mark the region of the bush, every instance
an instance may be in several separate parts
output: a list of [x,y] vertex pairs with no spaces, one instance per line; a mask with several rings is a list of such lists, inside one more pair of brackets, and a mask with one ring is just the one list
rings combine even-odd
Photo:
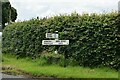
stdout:
[[[5,28],[3,32],[3,53],[12,53],[22,57],[29,56],[34,57],[34,58],[40,55],[42,51],[47,50],[53,51],[57,49],[58,49],[59,54],[65,54],[65,58],[67,59],[71,59],[71,57],[74,61],[78,62],[79,65],[93,67],[100,65],[108,66],[113,67],[117,69],[120,67],[120,57],[119,53],[120,49],[120,36],[118,24],[118,14],[113,12],[114,13],[100,14],[86,14],[80,15],[76,13],[72,13],[71,15],[64,15],[56,16],[49,18],[44,18],[39,20],[37,19],[33,19],[29,21],[18,22],[10,25]],[[45,46],[41,45],[42,41],[42,40],[46,39],[45,37],[45,33],[47,32],[54,33],[56,30],[59,31],[59,35],[60,35],[59,39],[66,39],[70,40],[70,44],[67,46],[56,46],[58,47],[52,46]]]
[[62,66],[64,63],[63,64],[64,56],[60,54],[57,54],[53,53],[55,52],[51,53],[45,52],[47,53],[42,53],[40,57],[40,58],[45,60],[46,61],[45,64],[57,64]]

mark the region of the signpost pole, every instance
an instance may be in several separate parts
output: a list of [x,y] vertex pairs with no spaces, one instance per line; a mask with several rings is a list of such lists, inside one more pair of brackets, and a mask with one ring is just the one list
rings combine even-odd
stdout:
[[[56,40],[42,40],[42,45],[54,45],[56,47],[55,54],[58,54],[59,45],[69,45],[69,40],[59,40],[58,37],[58,31],[54,31],[56,32],[54,34],[50,33],[46,33],[46,38],[54,38]],[[66,63],[67,55],[66,56],[67,51],[66,49],[63,55],[64,55],[64,67],[66,67]],[[66,33],[66,32],[65,31],[65,33]]]
[[[58,54],[58,50],[59,46],[57,44],[56,47],[56,52],[55,50],[56,54]],[[58,31],[55,31],[55,33],[58,34]],[[57,38],[54,40],[58,40],[58,36]],[[54,35],[56,36],[58,35]]]
[[66,50],[64,53],[64,67],[66,67]]

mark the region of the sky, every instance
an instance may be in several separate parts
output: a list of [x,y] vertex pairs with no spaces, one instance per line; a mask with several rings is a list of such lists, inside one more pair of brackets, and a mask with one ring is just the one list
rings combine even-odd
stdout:
[[41,18],[48,16],[48,17],[61,14],[69,14],[76,11],[76,12],[80,14],[85,13],[101,13],[108,12],[117,11],[118,9],[118,1],[120,0],[9,0],[12,6],[17,9],[18,15],[16,22],[17,21],[21,20],[19,21],[28,20],[34,18],[36,18],[38,16]]

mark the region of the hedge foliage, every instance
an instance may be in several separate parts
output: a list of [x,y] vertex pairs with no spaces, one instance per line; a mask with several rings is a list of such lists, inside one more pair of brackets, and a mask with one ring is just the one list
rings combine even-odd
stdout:
[[[18,55],[16,56],[23,56],[21,57],[29,56],[36,58],[34,57],[40,56],[41,53],[46,50],[53,51],[57,49],[58,49],[59,54],[65,54],[66,59],[71,59],[79,63],[79,65],[86,66],[94,67],[100,65],[102,65],[112,67],[118,69],[120,66],[120,36],[118,22],[118,13],[114,12],[110,13],[98,14],[92,13],[94,14],[84,14],[80,15],[76,13],[72,13],[71,15],[61,15],[48,18],[46,17],[42,19],[33,19],[28,21],[18,22],[10,25],[5,28],[3,32],[3,53],[10,53]],[[42,40],[46,39],[45,37],[45,33],[47,32],[54,33],[56,30],[59,31],[59,39],[64,40],[70,40],[70,44],[67,46],[43,46],[42,44]]]

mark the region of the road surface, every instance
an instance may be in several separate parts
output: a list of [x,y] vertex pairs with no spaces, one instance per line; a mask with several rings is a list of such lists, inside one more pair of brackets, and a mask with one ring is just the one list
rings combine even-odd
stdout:
[[2,78],[27,78],[22,75],[15,76],[6,74],[2,74]]

